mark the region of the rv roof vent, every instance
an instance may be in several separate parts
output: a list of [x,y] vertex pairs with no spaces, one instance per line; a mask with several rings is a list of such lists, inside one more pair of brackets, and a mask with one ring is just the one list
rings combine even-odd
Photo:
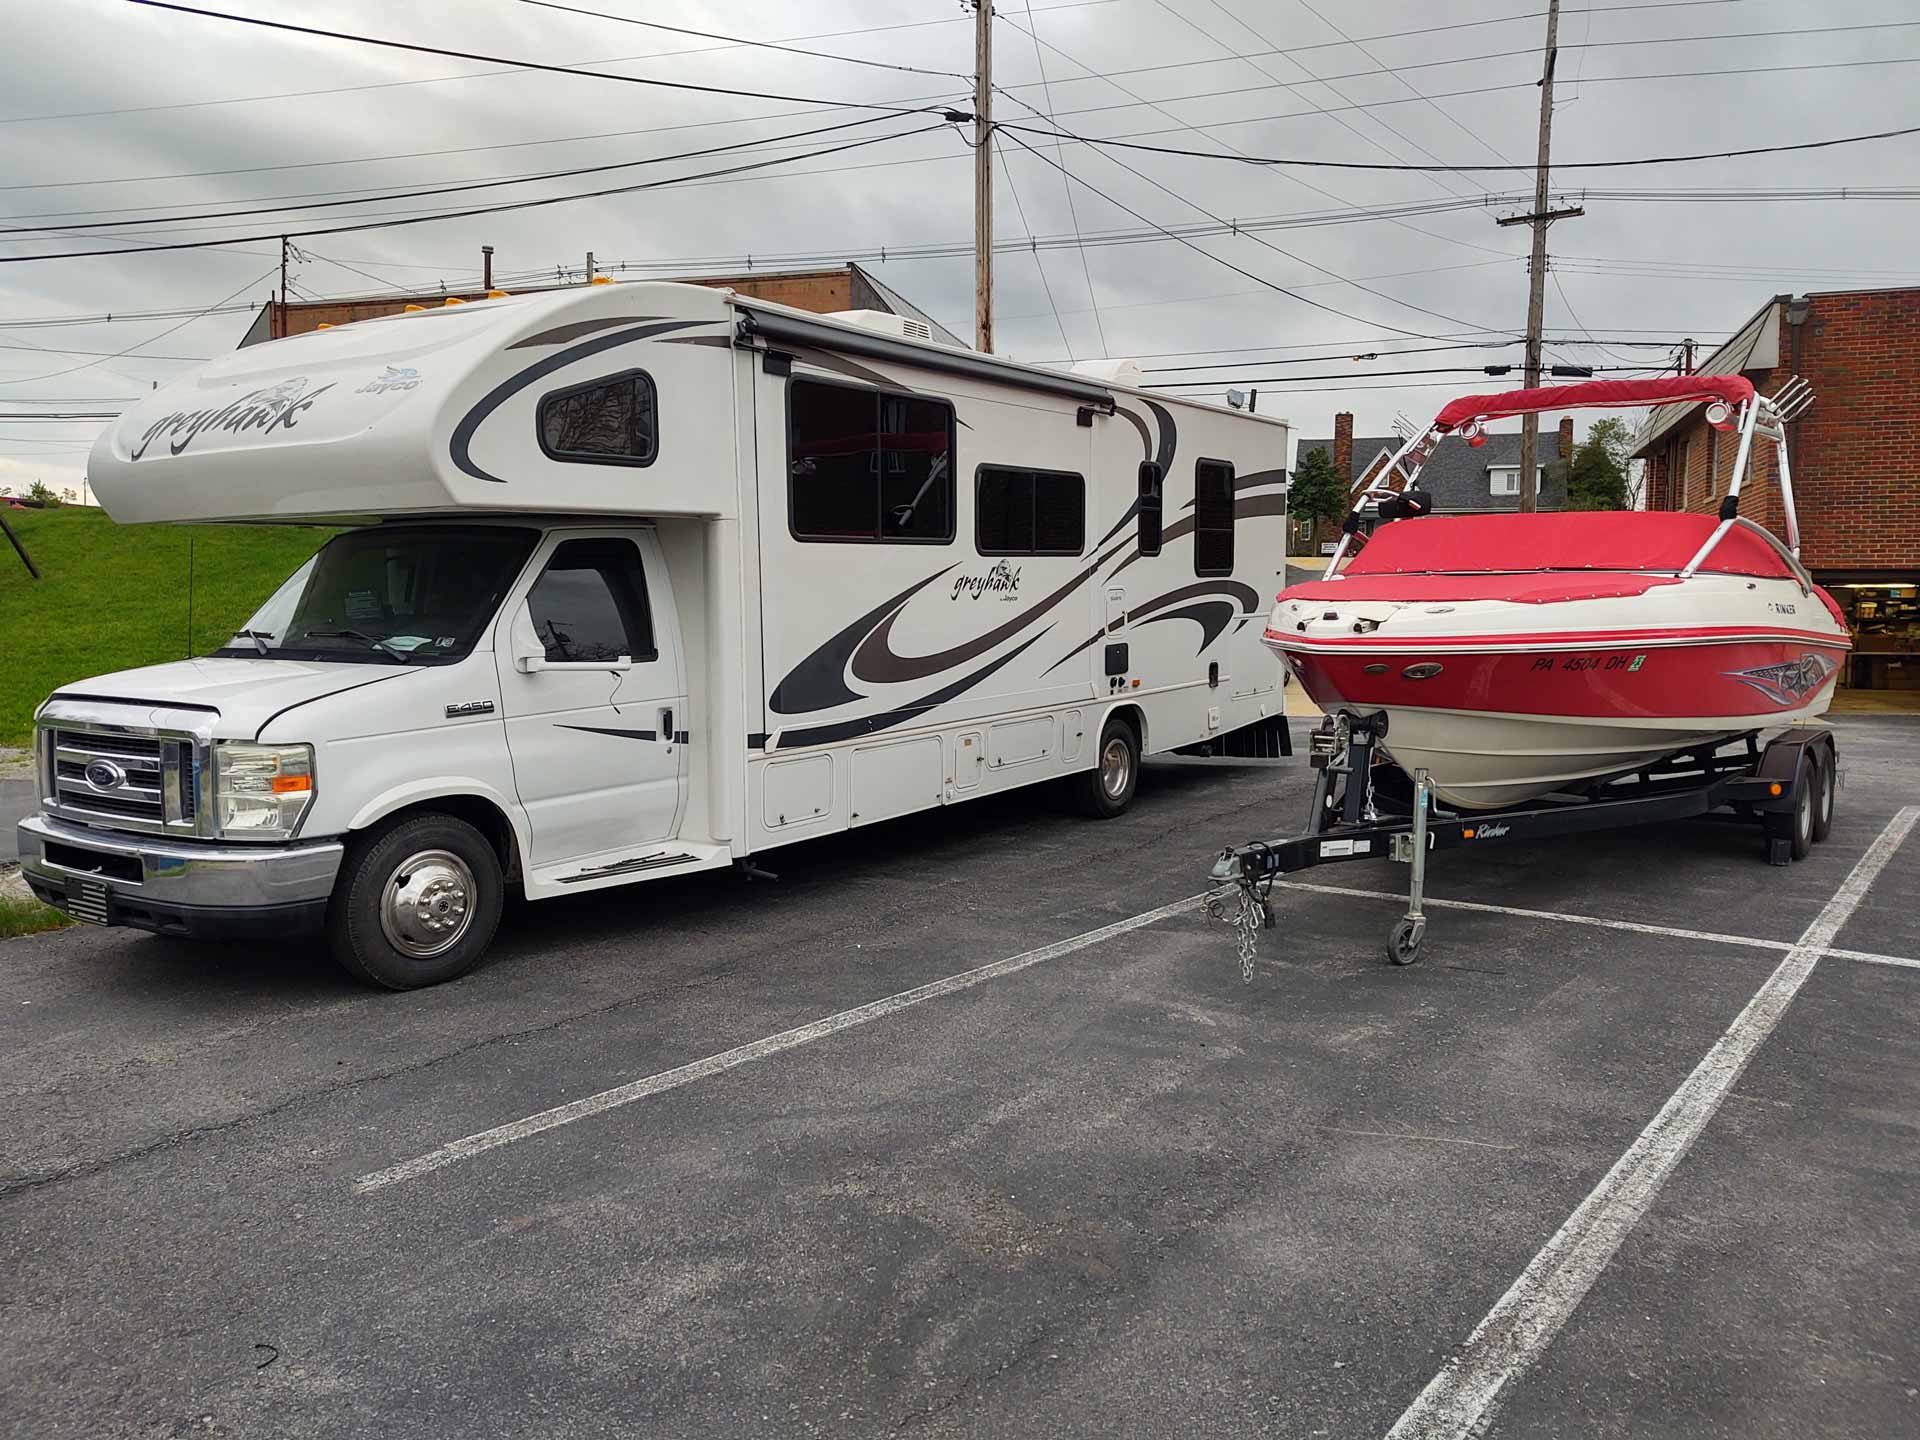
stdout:
[[931,326],[925,321],[884,311],[867,309],[832,312],[826,317],[893,337],[929,341],[933,339]]
[[1071,367],[1073,373],[1101,382],[1136,387],[1142,386],[1144,376],[1141,368],[1131,359],[1113,360],[1091,360],[1078,362]]

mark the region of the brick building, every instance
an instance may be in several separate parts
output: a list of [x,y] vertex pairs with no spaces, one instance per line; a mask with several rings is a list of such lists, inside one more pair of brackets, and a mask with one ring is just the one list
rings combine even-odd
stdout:
[[[852,310],[877,310],[924,322],[933,338],[965,349],[965,343],[856,263],[828,269],[790,272],[765,271],[743,275],[690,277],[683,282],[732,289],[743,295],[818,313]],[[320,301],[289,301],[280,296],[263,308],[240,343],[242,347],[315,330],[322,325],[337,325],[398,313],[410,304],[439,305],[451,298],[469,301],[486,299],[486,290],[432,290]],[[561,286],[521,286],[514,293],[532,293]]]
[[[1920,689],[1920,395],[1920,288],[1775,296],[1697,367],[1702,373],[1743,373],[1762,394],[1773,394],[1796,373],[1808,380],[1816,398],[1789,430],[1788,449],[1805,565],[1848,613],[1857,646],[1848,680],[1858,687]],[[1659,407],[1636,436],[1634,455],[1647,461],[1649,509],[1716,510],[1730,480],[1739,437],[1707,425],[1702,404]],[[1756,444],[1740,511],[1785,537],[1783,509],[1771,447]]]
[[[1443,438],[1420,473],[1420,486],[1434,496],[1434,514],[1496,513],[1517,510],[1521,434],[1517,431],[1487,434],[1485,444],[1476,448],[1454,435]],[[1298,441],[1294,464],[1313,450],[1327,451],[1336,475],[1348,484],[1372,478],[1404,443],[1399,436],[1355,437],[1352,413],[1335,414],[1333,437]],[[1557,451],[1544,433],[1538,452],[1541,460],[1538,502],[1540,510],[1557,510],[1565,507],[1565,467],[1545,463],[1552,457],[1571,458],[1574,423],[1569,415],[1560,420]],[[1339,519],[1318,522],[1312,535],[1296,534],[1292,554],[1330,553],[1339,536]]]

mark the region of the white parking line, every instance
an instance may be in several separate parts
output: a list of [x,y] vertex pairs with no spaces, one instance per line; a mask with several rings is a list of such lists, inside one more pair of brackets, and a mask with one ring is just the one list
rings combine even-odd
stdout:
[[1000,978],[1200,907],[1207,899],[1203,893],[1040,948],[971,969],[783,1032],[448,1143],[415,1158],[361,1177],[355,1184],[356,1193],[367,1194],[490,1150],[723,1072],[876,1020],[913,1006]]
[[1388,1432],[1388,1440],[1438,1440],[1484,1433],[1507,1386],[1532,1366],[1569,1317],[1690,1148],[1878,876],[1920,817],[1920,806],[1904,807],[1888,824],[1753,998],[1633,1143]]
[[[1428,897],[1423,898],[1423,906],[1544,920],[1741,947],[1786,952],[1796,949],[1799,943],[1575,914]],[[1275,887],[1299,891],[1378,900],[1405,905],[1406,894],[1327,885],[1275,880]],[[1831,947],[1822,951],[1822,956],[1881,965],[1920,969],[1920,959]]]

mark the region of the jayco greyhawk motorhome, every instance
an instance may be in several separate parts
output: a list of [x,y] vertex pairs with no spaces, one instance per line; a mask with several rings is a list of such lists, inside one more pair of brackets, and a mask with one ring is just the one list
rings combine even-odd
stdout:
[[186,935],[327,933],[348,968],[396,988],[447,979],[473,965],[492,937],[507,884],[536,899],[729,865],[775,846],[1044,780],[1065,779],[1095,815],[1116,815],[1131,801],[1142,754],[1198,745],[1229,753],[1277,753],[1285,745],[1279,668],[1260,646],[1261,622],[1284,564],[1286,428],[1276,421],[1149,395],[1099,377],[1023,366],[907,337],[895,317],[826,319],[700,287],[638,283],[427,309],[251,347],[158,391],[124,415],[94,448],[89,477],[116,521],[299,520],[348,524],[215,654],[64,686],[38,712],[36,761],[43,811],[20,825],[22,865],[35,893],[82,919]]

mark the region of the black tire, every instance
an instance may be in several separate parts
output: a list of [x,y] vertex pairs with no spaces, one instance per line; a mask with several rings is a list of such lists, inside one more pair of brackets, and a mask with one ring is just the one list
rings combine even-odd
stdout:
[[1106,722],[1096,751],[1094,768],[1073,778],[1072,787],[1076,804],[1082,813],[1092,818],[1109,819],[1117,817],[1128,809],[1137,790],[1140,761],[1140,741],[1132,725],[1124,718],[1115,715]]
[[1814,750],[1820,787],[1820,792],[1815,803],[1811,830],[1812,840],[1817,843],[1826,840],[1830,833],[1833,819],[1837,785],[1837,766],[1835,752],[1830,746],[1820,746]]
[[366,833],[350,844],[329,907],[326,930],[334,958],[351,974],[388,989],[405,990],[443,982],[465,973],[480,960],[497,931],[505,887],[498,856],[483,834],[468,822],[446,814],[422,814]]
[[1795,803],[1791,813],[1790,854],[1793,861],[1803,860],[1810,852],[1814,838],[1814,818],[1819,802],[1820,767],[1810,754],[1803,754],[1795,778]]
[[1424,925],[1404,917],[1395,924],[1386,949],[1387,958],[1394,966],[1406,966],[1418,962],[1424,935]]

